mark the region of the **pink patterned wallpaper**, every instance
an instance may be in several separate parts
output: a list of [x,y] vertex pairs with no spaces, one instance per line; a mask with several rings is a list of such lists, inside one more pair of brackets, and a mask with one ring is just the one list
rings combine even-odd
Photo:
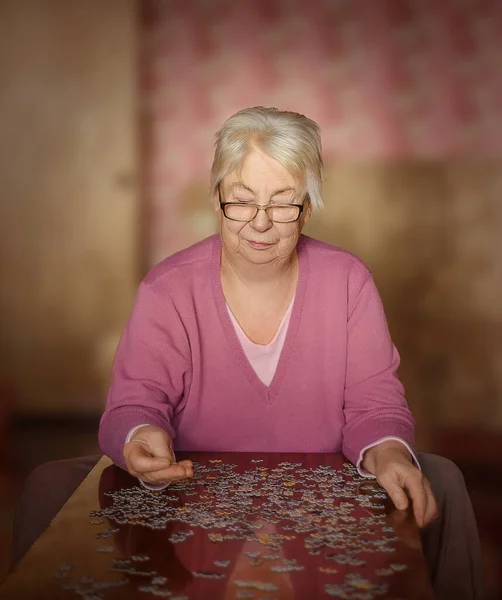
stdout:
[[304,0],[189,0],[142,0],[142,89],[148,148],[146,189],[152,227],[150,259],[152,263],[213,231],[214,221],[207,205],[194,199],[204,197],[212,155],[213,135],[226,117],[244,107],[262,104],[300,111],[315,119],[322,128],[325,159],[329,166],[333,161],[419,159],[502,155],[502,2],[495,0],[324,0],[308,2]]

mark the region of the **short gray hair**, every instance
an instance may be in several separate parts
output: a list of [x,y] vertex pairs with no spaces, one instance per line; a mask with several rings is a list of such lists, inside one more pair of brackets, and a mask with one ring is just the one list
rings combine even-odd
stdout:
[[314,211],[323,207],[322,184],[323,168],[321,138],[319,126],[312,120],[299,113],[283,111],[276,108],[259,106],[241,110],[227,119],[215,136],[215,152],[211,172],[211,180],[210,189],[212,198],[216,194],[217,188],[228,173],[240,169],[249,151],[255,146],[279,162],[299,181],[305,184],[307,193]]

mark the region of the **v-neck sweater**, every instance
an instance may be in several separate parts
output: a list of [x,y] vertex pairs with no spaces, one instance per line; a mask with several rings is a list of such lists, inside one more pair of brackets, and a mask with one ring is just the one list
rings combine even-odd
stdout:
[[154,267],[141,283],[132,312],[116,352],[106,407],[100,423],[99,436],[101,450],[118,465],[125,468],[122,451],[128,432],[138,424],[149,423],[163,428],[172,439],[176,451],[298,452],[343,452],[355,465],[362,449],[386,437],[397,437],[414,446],[414,422],[405,400],[403,387],[397,376],[399,355],[390,337],[381,300],[370,272],[360,259],[349,252],[302,235],[297,246],[299,273],[297,287],[282,351],[270,386],[263,383],[247,359],[228,312],[220,278],[221,238],[215,235],[169,257]]

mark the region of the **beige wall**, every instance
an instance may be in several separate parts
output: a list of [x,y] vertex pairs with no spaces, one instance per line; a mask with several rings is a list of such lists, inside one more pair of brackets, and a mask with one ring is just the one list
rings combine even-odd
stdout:
[[136,104],[137,17],[134,0],[1,0],[0,5],[0,188],[0,279],[0,383],[18,413],[80,413],[101,411],[111,357],[130,307],[137,282]]
[[408,398],[423,435],[441,426],[502,428],[502,202],[502,171],[500,161],[440,161],[391,164],[328,165],[326,176],[325,207],[308,225],[306,233],[325,241],[343,246],[360,256],[372,269],[383,299],[393,337],[402,357],[401,376],[406,386]]

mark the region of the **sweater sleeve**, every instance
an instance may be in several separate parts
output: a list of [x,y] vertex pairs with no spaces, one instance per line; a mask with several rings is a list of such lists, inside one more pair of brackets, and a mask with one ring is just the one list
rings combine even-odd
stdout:
[[98,438],[102,452],[110,457],[115,464],[125,469],[122,451],[129,431],[137,425],[147,423],[158,426],[167,432],[174,441],[176,435],[172,425],[173,414],[183,396],[185,379],[190,367],[190,355],[187,335],[179,316],[168,296],[160,295],[150,284],[143,282],[139,288],[133,310],[116,351],[106,406],[100,422]]
[[400,361],[398,352],[391,340],[380,296],[371,276],[369,276],[360,291],[349,313],[348,326],[346,378],[344,400],[343,454],[356,465],[362,449],[385,437],[397,437],[413,447],[415,422],[405,400],[403,387],[396,374]]

